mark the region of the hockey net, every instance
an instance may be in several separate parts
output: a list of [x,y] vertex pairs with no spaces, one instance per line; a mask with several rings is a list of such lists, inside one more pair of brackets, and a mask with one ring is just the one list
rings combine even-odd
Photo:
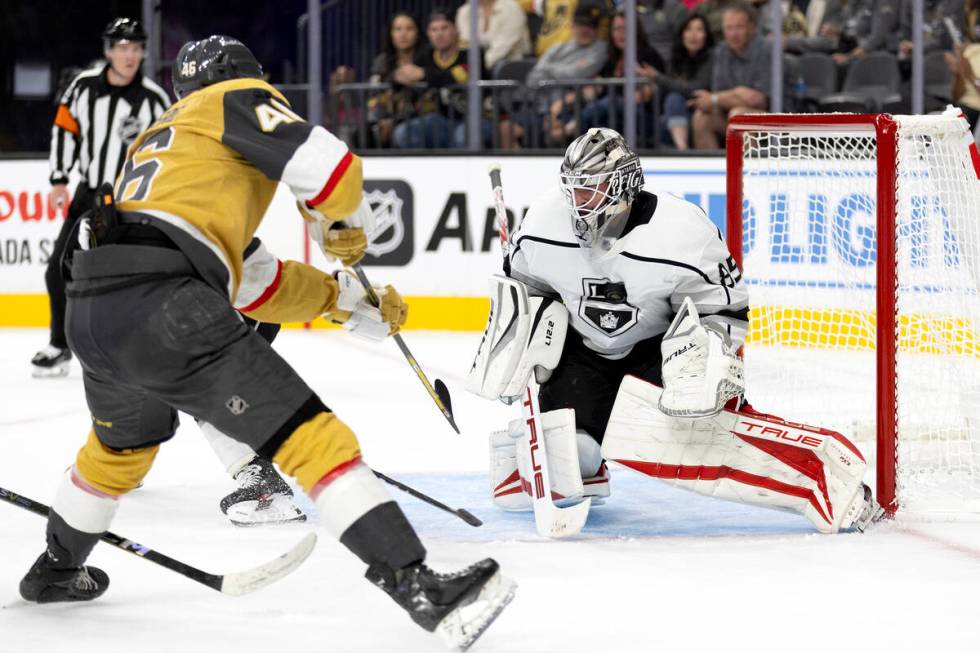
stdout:
[[944,512],[965,515],[980,513],[980,186],[967,125],[954,111],[941,116],[773,115],[734,118],[728,133],[728,240],[751,294],[750,332],[745,347],[747,397],[755,408],[794,421],[832,428],[854,438],[876,468],[876,493],[883,506],[912,514]]

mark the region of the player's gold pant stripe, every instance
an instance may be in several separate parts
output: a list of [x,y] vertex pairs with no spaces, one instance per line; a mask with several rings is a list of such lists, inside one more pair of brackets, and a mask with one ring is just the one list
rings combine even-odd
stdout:
[[76,469],[88,484],[98,490],[107,494],[116,496],[127,493],[138,486],[151,467],[160,445],[137,449],[112,450],[100,442],[92,429],[85,444],[79,451],[76,461]]
[[331,412],[321,412],[297,428],[278,450],[273,459],[284,472],[296,478],[302,488],[308,493],[314,488],[318,481],[335,468],[360,456],[359,444],[352,430]]

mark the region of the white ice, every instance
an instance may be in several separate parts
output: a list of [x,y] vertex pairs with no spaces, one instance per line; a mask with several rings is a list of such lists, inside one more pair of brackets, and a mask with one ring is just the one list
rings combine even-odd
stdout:
[[[465,394],[461,382],[480,334],[407,332],[404,338],[430,376],[448,382],[462,435],[453,434],[393,344],[366,345],[340,332],[285,331],[275,346],[328,404],[356,430],[369,464],[483,518],[485,526],[476,529],[392,490],[427,543],[433,567],[449,570],[492,555],[519,584],[517,598],[472,650],[476,652],[775,651],[976,651],[980,637],[980,523],[888,523],[866,534],[819,535],[800,517],[706,499],[622,470],[613,470],[611,501],[594,511],[580,539],[552,542],[535,536],[531,515],[502,514],[491,506],[487,492],[486,434],[512,418],[512,409]],[[0,653],[69,651],[73,653],[208,651],[314,653],[359,651],[407,653],[444,650],[439,639],[417,628],[384,594],[362,579],[363,565],[324,533],[311,558],[292,576],[253,595],[231,599],[108,545],[98,544],[89,562],[109,572],[112,584],[103,598],[88,604],[37,606],[20,601],[16,584],[44,547],[44,520],[9,504],[0,503]],[[233,486],[189,418],[162,450],[143,487],[125,499],[111,530],[213,573],[245,569],[284,552],[315,524],[259,529],[235,529],[220,513],[216,504]],[[65,379],[32,380],[28,359],[45,341],[43,330],[0,330],[0,486],[46,503],[88,432],[88,418],[78,364]]]

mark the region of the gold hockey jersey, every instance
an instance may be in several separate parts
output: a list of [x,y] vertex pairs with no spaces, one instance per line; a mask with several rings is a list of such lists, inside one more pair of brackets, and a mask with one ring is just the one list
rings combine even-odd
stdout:
[[243,258],[281,180],[298,198],[330,219],[340,220],[354,212],[362,197],[361,161],[345,144],[322,127],[309,124],[293,112],[283,94],[260,79],[238,79],[215,84],[196,91],[177,102],[132,144],[114,190],[119,211],[146,215],[176,243],[208,284],[226,291],[233,304],[257,319],[270,322],[307,321],[333,308],[337,292],[333,278],[313,267],[294,262],[272,265],[268,259],[262,269],[275,270],[275,278],[257,298],[252,288],[240,288],[244,279],[254,281],[255,273],[245,274]]

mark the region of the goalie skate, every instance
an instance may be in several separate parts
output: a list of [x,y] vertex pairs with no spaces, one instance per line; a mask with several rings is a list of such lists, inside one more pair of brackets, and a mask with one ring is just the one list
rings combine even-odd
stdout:
[[221,509],[235,526],[252,526],[280,524],[294,521],[299,522],[306,521],[306,514],[294,503],[292,490],[275,469],[270,461],[256,457],[253,461],[244,467],[235,475],[235,479],[239,484],[239,488],[224,498],[220,505]]
[[36,378],[51,378],[62,377],[68,375],[70,368],[70,362],[72,358],[72,352],[67,348],[61,348],[49,345],[37,352],[31,361],[32,367],[32,376]]
[[885,511],[875,500],[871,489],[868,485],[864,484],[863,489],[848,508],[846,512],[844,523],[850,523],[849,528],[862,533],[875,523],[879,521],[884,515]]

